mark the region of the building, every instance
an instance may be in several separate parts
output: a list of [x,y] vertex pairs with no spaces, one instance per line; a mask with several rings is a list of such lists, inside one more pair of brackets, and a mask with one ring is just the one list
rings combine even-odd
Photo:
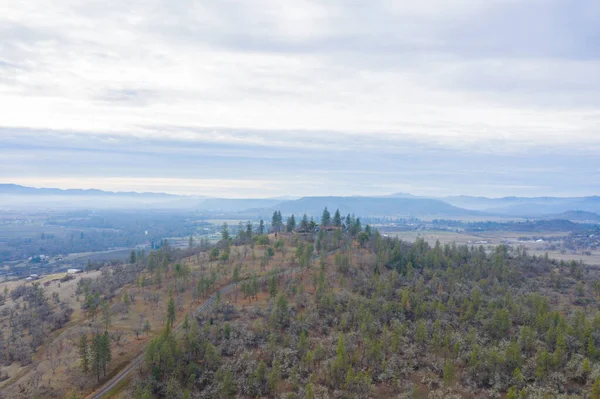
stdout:
[[67,272],[67,274],[76,274],[81,273],[84,271],[81,269],[68,269]]

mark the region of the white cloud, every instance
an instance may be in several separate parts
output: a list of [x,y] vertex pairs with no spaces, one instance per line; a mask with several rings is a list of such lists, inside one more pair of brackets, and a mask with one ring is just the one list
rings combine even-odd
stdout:
[[387,0],[365,2],[292,0],[204,1],[73,1],[69,0],[9,2],[0,3],[0,137],[9,138],[31,129],[46,137],[72,135],[73,142],[135,138],[200,143],[320,150],[337,146],[348,150],[403,152],[417,144],[466,152],[527,154],[542,151],[600,151],[598,124],[600,120],[600,53],[593,43],[600,31],[593,16],[600,7],[590,0],[579,1],[576,6],[565,0],[477,0],[400,2]]

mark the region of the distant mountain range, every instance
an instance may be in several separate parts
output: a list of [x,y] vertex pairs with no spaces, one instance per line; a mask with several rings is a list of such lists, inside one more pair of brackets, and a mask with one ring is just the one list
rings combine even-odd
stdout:
[[114,192],[95,190],[43,188],[34,188],[11,184],[0,184],[0,206],[11,208],[34,206],[69,208],[104,208],[133,207],[171,209],[190,209],[209,212],[240,213],[266,215],[278,210],[287,215],[294,213],[300,215],[305,213],[317,217],[326,205],[333,213],[338,208],[342,214],[353,213],[360,216],[419,217],[433,217],[442,218],[500,216],[539,219],[562,219],[580,222],[600,222],[600,196],[580,197],[515,197],[493,198],[470,196],[452,196],[436,198],[420,197],[405,193],[397,193],[385,196],[314,196],[299,198],[290,197],[247,199],[216,198],[203,196],[188,196],[160,193]]
[[343,215],[351,213],[361,216],[384,216],[405,217],[416,216],[451,217],[466,216],[481,213],[456,207],[437,199],[404,197],[332,197],[306,197],[293,201],[289,201],[279,204],[278,209],[285,214],[308,214],[320,217],[325,205],[332,213],[338,208]]
[[167,198],[177,198],[182,196],[172,194],[160,193],[152,193],[146,192],[142,193],[134,192],[114,192],[95,189],[69,189],[47,188],[37,188],[11,184],[0,184],[0,194],[15,195],[26,195],[49,196],[104,196],[127,197]]
[[550,214],[558,214],[571,211],[583,211],[596,213],[600,213],[600,196],[578,197],[515,197],[493,198],[466,196],[452,196],[441,198],[443,201],[458,207],[480,211],[500,215],[527,217],[537,217]]

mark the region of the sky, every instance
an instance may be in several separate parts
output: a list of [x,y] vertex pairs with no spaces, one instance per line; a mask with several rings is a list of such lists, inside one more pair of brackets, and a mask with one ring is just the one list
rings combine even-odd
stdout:
[[492,196],[572,196],[600,194],[600,2],[593,0],[425,0],[415,1],[387,0],[275,0],[213,1],[149,0],[140,1],[0,0],[0,183],[14,183],[38,187],[95,188],[119,191],[149,191],[231,197],[259,197],[319,195],[379,195],[400,192],[433,196],[464,194]]

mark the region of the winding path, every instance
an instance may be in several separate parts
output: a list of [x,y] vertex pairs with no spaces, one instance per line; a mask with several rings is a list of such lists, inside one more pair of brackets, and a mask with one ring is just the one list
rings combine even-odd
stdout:
[[[104,397],[144,362],[145,354],[145,349],[138,355],[123,369],[95,391],[89,395],[88,395],[86,399],[99,399]],[[218,294],[222,295],[233,291],[239,282],[237,283],[231,283],[221,288],[210,297],[202,304],[196,308],[192,314],[193,318],[194,318],[208,308],[213,304]],[[298,269],[299,268],[294,268],[282,271],[281,272],[283,274],[288,274]],[[177,333],[182,330],[183,325],[182,321],[174,331]],[[271,277],[271,275],[261,276],[259,280],[262,282]]]

